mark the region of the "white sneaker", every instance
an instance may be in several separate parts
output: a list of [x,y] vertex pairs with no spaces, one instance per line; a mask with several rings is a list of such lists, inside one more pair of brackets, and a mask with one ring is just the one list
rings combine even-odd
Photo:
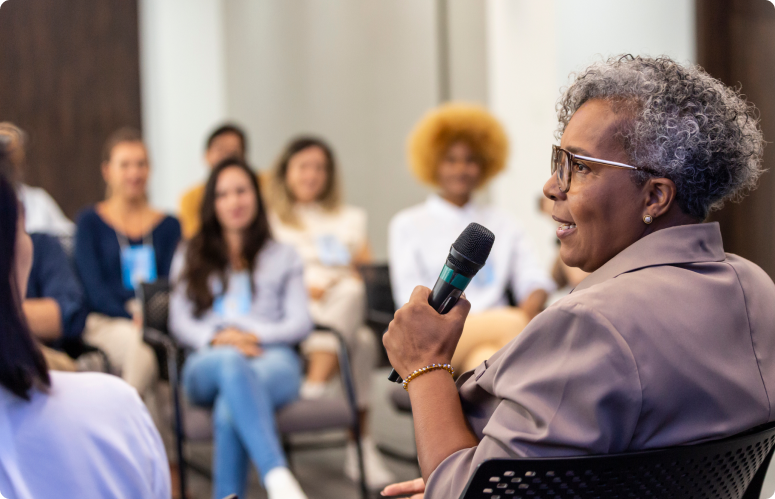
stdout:
[[327,382],[318,382],[312,383],[308,381],[303,382],[300,389],[300,398],[306,400],[317,400],[327,398],[333,398],[337,396],[338,392],[338,384],[335,379]]
[[264,480],[264,484],[269,499],[308,499],[302,490],[298,482],[288,468],[284,467],[276,467],[268,472]]
[[[387,467],[380,453],[371,437],[366,436],[362,438],[362,446],[366,479],[366,485],[369,490],[380,490],[386,486],[397,481],[395,475]],[[344,470],[345,476],[354,481],[359,481],[360,477],[357,455],[357,449],[354,442],[349,442],[346,451],[345,465]]]

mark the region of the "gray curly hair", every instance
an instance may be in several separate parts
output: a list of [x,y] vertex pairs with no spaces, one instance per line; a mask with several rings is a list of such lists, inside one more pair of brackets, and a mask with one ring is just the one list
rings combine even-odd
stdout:
[[[764,142],[756,110],[740,93],[712,77],[698,66],[683,66],[667,57],[655,58],[626,55],[595,63],[577,75],[557,103],[559,125],[555,136],[560,139],[573,114],[588,100],[601,99],[611,102],[613,111],[627,115],[617,134],[632,164],[650,170],[672,180],[677,187],[677,201],[682,211],[699,219],[705,219],[710,211],[720,208],[726,200],[738,200],[754,188],[761,173]],[[637,170],[634,174],[636,183],[643,184],[650,174]]]

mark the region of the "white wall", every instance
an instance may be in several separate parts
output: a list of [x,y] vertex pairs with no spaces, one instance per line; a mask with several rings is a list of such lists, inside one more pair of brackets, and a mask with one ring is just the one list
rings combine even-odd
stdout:
[[[284,143],[299,133],[315,133],[330,141],[338,155],[342,170],[346,202],[367,208],[370,218],[370,236],[376,259],[386,258],[387,225],[394,212],[423,200],[429,191],[415,182],[407,169],[405,146],[407,135],[420,116],[439,102],[437,14],[437,0],[334,0],[320,1],[250,0],[141,0],[141,51],[144,130],[155,168],[150,188],[153,204],[175,212],[182,191],[205,178],[206,170],[201,158],[204,139],[213,126],[226,118],[244,125],[249,135],[249,161],[260,169],[268,169]],[[487,55],[485,40],[485,6],[478,0],[456,0],[448,4],[450,84],[452,98],[485,103],[486,99]]]
[[568,75],[603,57],[624,53],[659,55],[665,54],[683,62],[693,62],[695,56],[694,0],[640,0],[636,1],[606,0],[557,0],[537,2],[533,0],[488,0],[489,99],[491,110],[504,121],[511,139],[513,149],[508,171],[495,182],[491,189],[493,202],[517,215],[530,234],[544,264],[549,267],[556,253],[554,230],[556,224],[537,211],[537,200],[549,175],[549,157],[556,121],[554,106],[560,95],[560,87],[568,85]]
[[269,168],[283,146],[292,137],[301,133],[317,134],[329,141],[337,153],[342,173],[346,202],[368,209],[371,245],[378,260],[386,257],[386,232],[389,219],[399,209],[417,203],[425,197],[426,191],[412,179],[406,166],[405,143],[407,134],[420,115],[437,102],[435,8],[434,0],[336,0],[303,2],[231,0],[225,8],[228,114],[246,127],[251,138],[250,160],[261,169]]
[[142,116],[144,136],[149,149],[153,169],[150,188],[150,197],[153,204],[170,212],[176,212],[180,196],[186,188],[202,180],[207,175],[202,158],[204,140],[211,127],[225,117],[226,99],[222,12],[221,0],[139,0]]
[[[377,258],[385,258],[387,221],[398,210],[422,200],[429,190],[416,184],[406,167],[405,142],[411,127],[422,114],[439,102],[436,0],[296,0],[141,0],[141,66],[144,129],[155,167],[151,188],[152,202],[174,212],[181,192],[207,175],[201,158],[204,139],[214,125],[227,118],[242,123],[249,132],[251,162],[261,170],[269,167],[286,140],[299,133],[316,133],[330,141],[338,154],[343,174],[346,201],[366,208],[370,215],[370,237]],[[548,174],[548,156],[556,121],[553,107],[569,73],[600,57],[625,52],[657,54],[665,53],[681,61],[694,61],[694,0],[545,0],[448,0],[450,89],[452,98],[487,103],[508,129],[513,149],[508,171],[484,194],[519,218],[530,234],[544,263],[548,265],[554,256],[554,224],[536,211],[537,201]]]

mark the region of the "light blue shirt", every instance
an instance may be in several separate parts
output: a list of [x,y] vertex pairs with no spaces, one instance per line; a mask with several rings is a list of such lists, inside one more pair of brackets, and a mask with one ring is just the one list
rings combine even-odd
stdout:
[[51,388],[46,392],[36,389],[31,390],[29,401],[21,399],[0,386],[0,495],[10,499],[95,498],[133,499],[137,498],[168,499],[171,494],[169,468],[162,440],[148,412],[136,391],[118,377],[97,373],[70,373],[51,371]]
[[[226,327],[233,327],[256,335],[262,344],[296,344],[303,340],[314,328],[308,306],[308,297],[303,278],[303,262],[292,247],[270,240],[259,253],[252,276],[253,288],[250,293],[250,302],[244,313],[233,313],[237,309],[243,309],[239,302],[244,302],[245,286],[240,272],[228,272],[228,289],[224,291],[220,280],[211,275],[210,286],[217,304],[197,318],[194,314],[194,305],[187,295],[187,282],[180,278],[184,265],[186,248],[181,246],[174,257],[171,271],[173,290],[170,299],[169,328],[180,343],[196,350],[207,345],[218,331]],[[218,306],[219,297],[237,305],[226,312],[226,307]]]

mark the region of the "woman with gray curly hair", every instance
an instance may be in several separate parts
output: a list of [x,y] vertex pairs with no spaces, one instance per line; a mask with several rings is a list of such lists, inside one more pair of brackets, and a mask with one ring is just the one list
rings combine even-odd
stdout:
[[753,188],[761,171],[763,140],[754,108],[740,95],[697,67],[684,67],[669,59],[623,56],[595,64],[578,75],[558,103],[560,146],[553,146],[550,177],[543,192],[552,201],[563,262],[592,273],[573,292],[537,316],[519,336],[477,368],[461,375],[456,386],[444,368],[451,358],[470,307],[464,299],[446,315],[439,315],[427,304],[428,288],[416,287],[409,303],[398,311],[384,339],[392,365],[408,383],[423,479],[387,487],[385,494],[411,494],[428,499],[458,497],[477,465],[487,459],[523,456],[544,457],[618,453],[701,442],[726,437],[775,419],[775,407],[768,402],[775,394],[775,285],[759,266],[724,251],[718,223],[702,223],[711,210]]

